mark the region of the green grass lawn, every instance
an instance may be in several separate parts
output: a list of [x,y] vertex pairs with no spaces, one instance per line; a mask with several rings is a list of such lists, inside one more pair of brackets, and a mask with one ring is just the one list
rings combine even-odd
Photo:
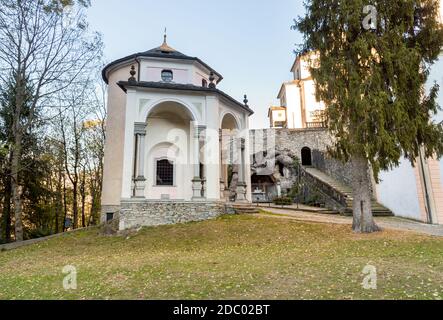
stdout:
[[[271,217],[237,216],[227,216],[216,220],[198,223],[144,229],[129,238],[100,236],[98,230],[83,231],[12,251],[0,252],[0,299],[398,299],[443,299],[443,239],[395,231],[387,231],[371,235],[354,235],[348,226],[305,223]],[[65,265],[74,265],[78,270],[78,289],[73,291],[64,291],[62,284],[64,276],[62,270]],[[364,277],[362,271],[367,264],[376,265],[378,274],[378,290],[364,290],[361,284]]]

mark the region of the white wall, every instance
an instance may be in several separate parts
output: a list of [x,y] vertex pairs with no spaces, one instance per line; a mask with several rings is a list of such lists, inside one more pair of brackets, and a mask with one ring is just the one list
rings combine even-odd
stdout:
[[198,86],[202,86],[202,79],[206,79],[209,85],[209,71],[200,67],[192,61],[167,61],[147,59],[141,61],[140,74],[140,81],[147,81],[158,82],[162,81],[161,76],[161,72],[164,70],[171,70],[173,73],[173,83],[188,84],[192,84]]
[[130,66],[126,66],[111,74],[109,78],[106,127],[107,130],[106,135],[104,163],[103,189],[102,194],[102,206],[120,206],[122,183],[123,154],[124,146],[125,120],[126,100],[127,96],[116,83],[127,79],[130,71]]
[[284,122],[286,119],[286,114],[285,110],[272,110],[272,118],[274,122]]
[[320,110],[324,110],[324,103],[320,102],[317,101],[315,94],[316,92],[314,80],[304,81],[305,100],[306,116],[306,121],[309,122],[315,122],[319,120],[315,118],[315,112]]
[[287,109],[288,124],[288,128],[303,128],[303,123],[301,113],[301,108],[300,103],[301,105],[300,94],[300,88],[295,84],[285,84],[286,105]]
[[394,212],[395,215],[420,220],[421,216],[416,183],[416,178],[414,169],[407,160],[402,160],[400,166],[389,172],[382,172],[380,175],[381,182],[377,186],[377,196],[379,202]]
[[[192,181],[194,174],[194,168],[189,156],[192,152],[190,146],[190,125],[182,121],[175,121],[172,119],[160,119],[154,118],[148,120],[145,154],[145,170],[147,182],[146,189],[146,195],[147,199],[159,200],[163,194],[168,194],[171,200],[191,200],[192,196]],[[174,162],[174,186],[170,187],[166,186],[156,186],[156,161],[162,158],[166,158]]]
[[310,72],[309,67],[308,61],[304,59],[301,59],[301,64],[300,68],[301,74],[301,79],[305,79],[311,76]]
[[172,70],[174,78],[173,81],[175,83],[188,84],[193,83],[192,78],[192,73],[193,71],[191,65],[179,62],[169,62],[150,60],[142,60],[140,70],[140,81],[150,81],[157,82],[162,81],[161,76],[161,72],[166,69],[167,70]]
[[441,180],[440,180],[442,183],[442,188],[443,186],[443,159],[441,159],[440,162],[440,172]]
[[202,86],[202,80],[204,79],[206,80],[208,85],[209,85],[209,76],[210,76],[208,72],[197,66],[194,66],[194,75],[193,84],[197,86]]
[[[435,81],[439,84],[440,88],[438,99],[438,102],[441,107],[443,107],[443,54],[441,54],[439,59],[432,68],[432,69],[428,83],[428,90],[434,82]],[[442,183],[443,185],[443,157],[440,161],[440,174]],[[440,111],[436,117],[435,118],[436,121],[439,122],[443,121],[443,111]],[[443,10],[443,7],[441,7],[441,10]]]

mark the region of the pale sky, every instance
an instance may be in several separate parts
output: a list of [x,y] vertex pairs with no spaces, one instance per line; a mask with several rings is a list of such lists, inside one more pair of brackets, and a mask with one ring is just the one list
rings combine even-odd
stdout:
[[[135,53],[149,50],[162,44],[164,30],[167,26],[168,44],[177,50],[185,54],[198,57],[215,69],[224,76],[224,80],[220,83],[219,88],[238,100],[243,102],[243,94],[248,94],[249,104],[256,114],[250,118],[250,128],[262,128],[269,127],[267,112],[270,105],[278,105],[277,95],[282,83],[291,79],[290,69],[295,57],[293,50],[303,40],[297,31],[289,30],[294,18],[304,14],[302,0],[259,1],[255,0],[229,0],[206,2],[199,0],[170,0],[166,1],[150,0],[93,0],[88,13],[91,28],[104,34],[105,56],[107,62]],[[443,92],[443,60],[433,68],[430,81],[438,81]],[[443,94],[440,92],[440,105],[443,105]],[[437,118],[443,121],[443,113]]]
[[256,112],[250,121],[251,128],[268,128],[267,110],[271,104],[278,104],[277,96],[282,83],[291,79],[290,69],[295,57],[293,50],[301,41],[301,36],[295,31],[289,30],[294,18],[304,13],[302,0],[259,1],[255,0],[225,0],[221,1],[171,0],[166,1],[142,0],[93,0],[88,15],[91,28],[104,34],[105,57],[108,62],[134,53],[149,50],[162,44],[164,28],[167,27],[168,44],[186,55],[198,57],[222,74],[225,79],[220,83],[219,88],[238,100],[243,102],[243,95],[248,93],[249,105]]

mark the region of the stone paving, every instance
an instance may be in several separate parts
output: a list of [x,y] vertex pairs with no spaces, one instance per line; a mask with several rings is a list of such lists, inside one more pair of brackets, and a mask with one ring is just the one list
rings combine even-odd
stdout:
[[[343,224],[352,225],[352,217],[348,217],[337,215],[331,215],[319,213],[303,211],[297,211],[292,208],[290,209],[279,209],[262,206],[262,210],[274,214],[279,215],[284,218],[301,221],[324,223]],[[377,217],[375,219],[377,224],[384,229],[391,229],[414,232],[434,236],[443,237],[443,225],[431,225],[397,217]]]

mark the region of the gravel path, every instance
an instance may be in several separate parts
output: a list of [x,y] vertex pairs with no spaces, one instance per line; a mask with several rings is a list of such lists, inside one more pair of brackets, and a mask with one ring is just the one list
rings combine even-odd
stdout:
[[[405,231],[409,231],[434,236],[443,237],[443,225],[430,225],[409,220],[397,217],[377,217],[375,219],[377,224],[384,229],[393,229]],[[304,212],[285,209],[267,208],[261,208],[267,212],[274,214],[279,215],[283,218],[289,218],[294,220],[323,223],[343,224],[352,225],[352,217],[348,217],[337,215],[330,215],[311,212]]]

